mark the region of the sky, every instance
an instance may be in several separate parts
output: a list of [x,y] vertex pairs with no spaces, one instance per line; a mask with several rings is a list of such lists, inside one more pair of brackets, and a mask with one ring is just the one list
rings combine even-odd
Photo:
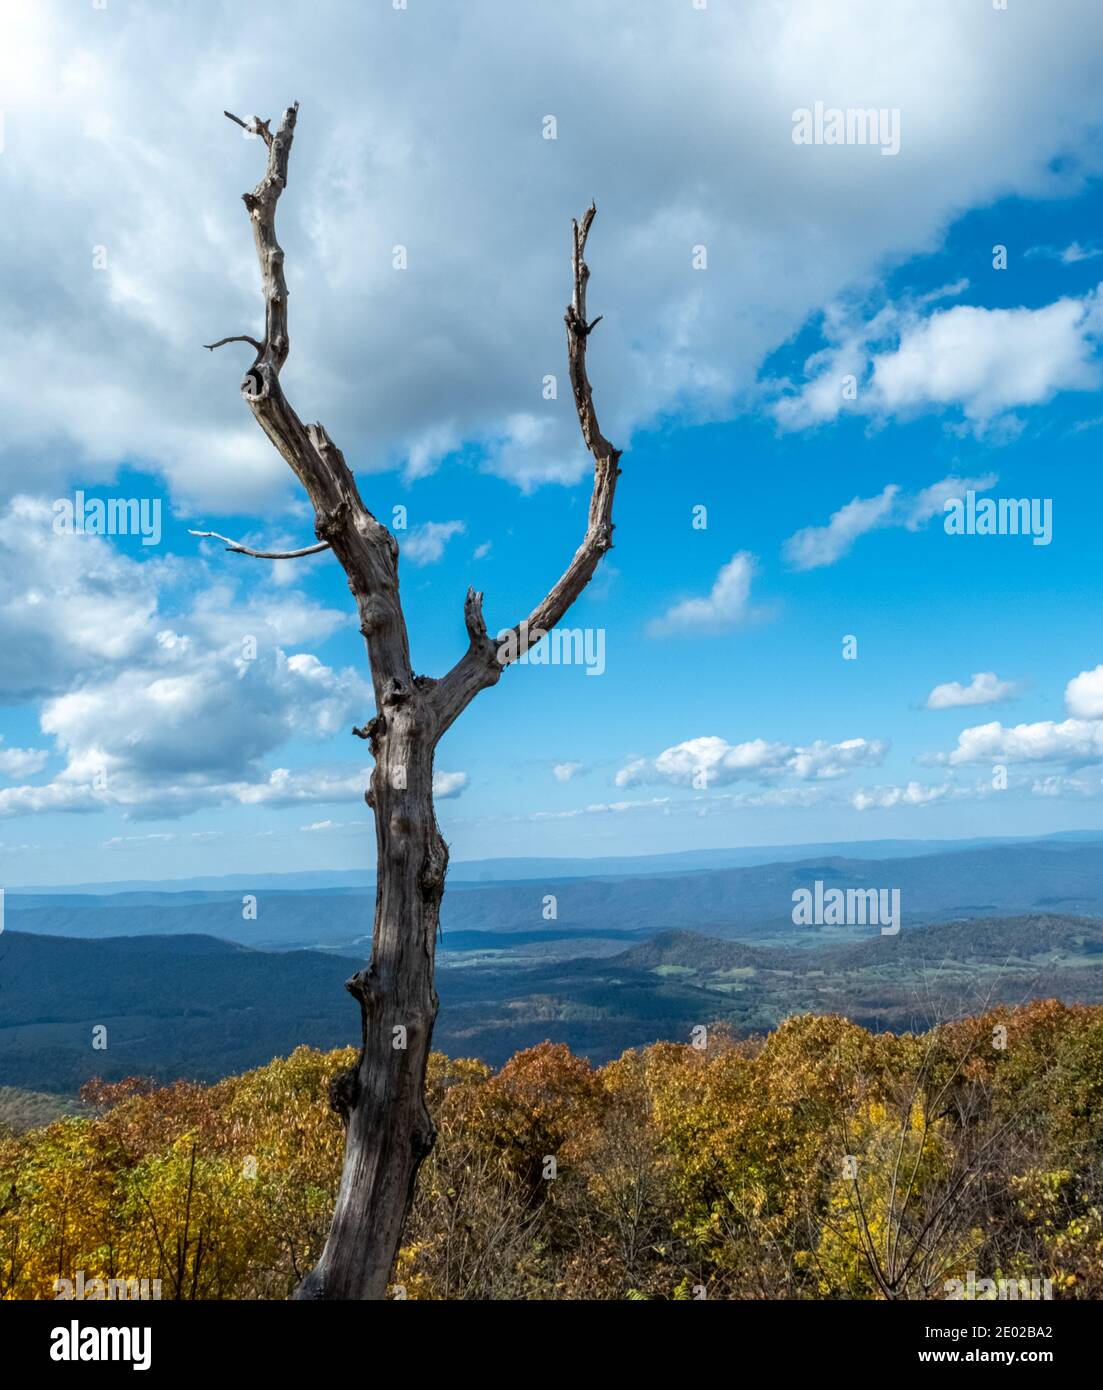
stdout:
[[[229,2],[4,0],[0,32],[0,881],[8,886],[371,865],[368,748],[349,733],[373,714],[363,642],[343,574],[331,554],[274,563],[232,553],[190,531],[211,530],[265,550],[313,543],[310,508],[238,395],[250,349],[202,345],[262,327],[257,268],[241,194],[261,177],[263,146],[222,112],[273,119],[294,99],[301,107],[279,227],[290,291],[291,354],[281,379],[302,418],[322,421],[356,471],[367,506],[394,530],[416,670],[439,677],[463,653],[465,589],[482,589],[492,631],[517,623],[553,585],[583,536],[591,477],[567,382],[562,312],[570,292],[570,222],[593,200],[590,373],[603,430],[623,451],[614,548],[563,625],[582,634],[544,649],[568,660],[513,666],[450,729],[437,752],[438,817],[454,858],[607,855],[830,840],[1026,835],[1103,826],[1103,658],[1097,574],[1103,428],[1103,11],[1089,0],[961,0],[741,1],[500,0],[322,0],[256,24]],[[121,504],[130,534],[95,534],[95,502]],[[949,531],[973,494],[972,527]],[[984,533],[985,498],[1005,533]]]

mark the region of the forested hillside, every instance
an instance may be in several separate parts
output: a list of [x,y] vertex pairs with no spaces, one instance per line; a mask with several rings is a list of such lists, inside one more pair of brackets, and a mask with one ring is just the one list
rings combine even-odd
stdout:
[[[736,1035],[769,1031],[794,1012],[839,1013],[874,1031],[926,1028],[936,1016],[958,1016],[1047,996],[1091,1004],[1103,1002],[1103,922],[1081,918],[1034,916],[940,924],[854,940],[852,930],[821,929],[804,948],[750,945],[679,930],[629,944],[534,932],[517,945],[512,934],[471,934],[463,949],[442,950],[435,980],[442,1006],[433,1037],[448,1056],[474,1056],[494,1066],[549,1038],[597,1064],[658,1041],[686,1041],[701,1022],[724,1021]],[[203,936],[145,937],[82,941],[6,931],[0,941],[0,1082],[72,1096],[94,1075],[115,1082],[131,1074],[214,1083],[304,1044],[325,1050],[352,1042],[359,1031],[355,1008],[343,985],[363,961],[321,952],[263,952]],[[105,1050],[91,1045],[101,1027]]]
[[[735,1041],[718,1028],[688,1044],[656,1044],[595,1069],[562,1046],[545,1044],[515,1055],[496,1073],[480,1062],[432,1056],[429,1092],[438,1140],[422,1171],[391,1294],[416,1299],[942,1298],[955,1277],[1050,1280],[1054,1298],[1103,1296],[1103,1009],[1048,1001],[949,1023],[922,1034],[873,1034],[840,1017],[796,1016],[765,1038]],[[339,1175],[342,1123],[327,1103],[327,1085],[354,1054],[297,1049],[290,1057],[213,1085],[91,1084],[84,1093],[95,1112],[0,1141],[0,1288],[6,1298],[52,1298],[55,1277],[161,1278],[164,1299],[285,1298],[320,1253]]]

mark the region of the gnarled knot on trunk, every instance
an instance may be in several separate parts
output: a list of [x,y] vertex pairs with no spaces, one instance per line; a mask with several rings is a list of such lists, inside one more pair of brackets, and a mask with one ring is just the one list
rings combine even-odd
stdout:
[[329,512],[318,515],[316,519],[315,532],[319,540],[324,540],[330,542],[345,529],[350,509],[348,499],[343,499]]
[[[587,324],[572,305],[569,305],[564,316],[566,325],[571,333],[582,338],[588,337],[602,319],[602,314]],[[588,279],[588,269],[585,275]]]
[[411,691],[396,677],[389,677],[383,687],[383,704],[387,706],[397,706],[409,701]]
[[448,853],[446,847],[441,854],[427,854],[418,876],[418,887],[424,902],[438,904],[443,896],[448,862]]
[[377,753],[378,742],[386,728],[386,722],[383,716],[378,714],[367,721],[363,727],[353,726],[351,733],[359,738],[370,741],[373,754]]
[[266,379],[259,364],[251,368],[244,376],[240,389],[243,396],[248,400],[259,400],[264,398],[268,395]]
[[365,725],[373,757],[378,758],[380,754],[382,739],[387,727],[386,719],[382,714],[378,714]]
[[340,1115],[343,1123],[347,1127],[351,1113],[359,1099],[360,1089],[358,1066],[354,1065],[334,1075],[330,1082],[328,1090],[330,1108]]
[[357,972],[345,982],[345,989],[359,1000],[364,1009],[370,1008],[377,1002],[380,988],[378,981],[375,977],[373,968],[370,964],[366,969]]

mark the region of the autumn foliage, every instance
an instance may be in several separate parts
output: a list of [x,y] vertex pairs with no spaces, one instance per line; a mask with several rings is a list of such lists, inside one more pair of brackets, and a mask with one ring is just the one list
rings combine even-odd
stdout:
[[[391,1292],[412,1299],[942,1298],[952,1278],[1050,1279],[1054,1297],[1103,1297],[1103,1009],[1047,1002],[947,1024],[922,1035],[872,1034],[838,1017],[796,1016],[763,1040],[737,1041],[713,1030],[706,1048],[660,1043],[598,1068],[549,1043],[515,1055],[497,1074],[479,1062],[433,1055],[428,1083],[438,1142],[422,1169]],[[7,1298],[52,1298],[57,1278],[159,1278],[164,1299],[285,1299],[319,1255],[334,1200],[342,1153],[342,1124],[327,1102],[328,1081],[354,1060],[352,1051],[321,1054],[301,1047],[288,1058],[213,1086],[92,1083],[84,1095],[97,1113],[0,1140],[0,1294]]]

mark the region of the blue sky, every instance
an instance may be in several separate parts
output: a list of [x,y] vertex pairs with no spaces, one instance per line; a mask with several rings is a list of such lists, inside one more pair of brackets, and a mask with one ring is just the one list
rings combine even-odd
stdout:
[[[639,18],[628,5],[587,10],[598,50],[616,57],[629,105],[585,82],[602,68],[561,7],[536,6],[506,35],[500,5],[371,12],[333,3],[277,50],[241,32],[221,3],[206,13],[112,2],[108,13],[76,20],[60,6],[16,7],[0,84],[5,136],[0,177],[20,210],[0,236],[4,350],[0,615],[8,672],[0,687],[0,876],[10,884],[365,865],[373,858],[364,745],[348,732],[372,714],[362,646],[343,576],[330,556],[270,565],[187,534],[209,528],[263,547],[309,545],[313,523],[235,390],[248,349],[202,353],[201,342],[257,328],[256,272],[238,194],[260,175],[260,150],[218,114],[303,103],[280,226],[292,292],[292,353],[283,384],[305,419],[322,418],[358,472],[366,502],[386,522],[404,507],[402,588],[417,670],[438,676],[462,653],[465,587],[483,589],[491,628],[512,625],[546,593],[582,537],[590,486],[565,377],[561,314],[569,289],[569,219],[594,195],[591,376],[605,431],[625,447],[614,550],[564,625],[603,633],[605,666],[518,666],[478,699],[441,743],[439,817],[454,858],[625,853],[838,839],[1032,834],[1103,825],[1103,661],[1097,607],[1103,236],[1098,60],[1103,21],[1088,5],[1055,5],[1048,18],[947,6],[858,7],[864,24],[849,28],[801,5]],[[900,110],[900,151],[793,145],[792,111],[815,101]],[[161,500],[161,542],[54,534],[53,505],[79,489],[89,497]],[[942,503],[971,486],[982,495],[1049,502],[1053,537],[946,535]],[[932,93],[932,73],[962,79]]]

